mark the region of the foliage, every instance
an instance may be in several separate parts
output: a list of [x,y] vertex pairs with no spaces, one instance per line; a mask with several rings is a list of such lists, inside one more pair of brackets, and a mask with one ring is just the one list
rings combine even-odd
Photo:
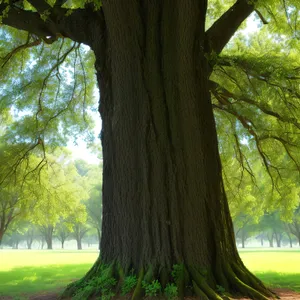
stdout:
[[131,275],[126,277],[125,277],[124,281],[122,285],[121,291],[121,295],[123,296],[127,294],[132,290],[133,290],[137,283],[137,277],[135,275]]
[[219,294],[222,295],[224,294],[226,290],[225,289],[225,288],[219,285],[216,286],[216,287]]
[[142,282],[142,286],[145,290],[145,294],[148,296],[154,297],[161,293],[161,289],[162,289],[160,282],[158,280],[154,280],[150,283],[149,283],[145,281]]
[[164,289],[164,293],[168,300],[169,299],[176,299],[176,298],[178,295],[178,291],[177,286],[173,283],[168,283]]
[[174,280],[176,281],[181,278],[183,277],[184,273],[184,266],[181,264],[176,264],[174,265],[173,266],[172,272],[171,274]]
[[94,277],[88,281],[83,284],[83,285],[77,292],[73,298],[74,300],[85,299],[86,299],[93,294],[99,292],[101,293],[101,299],[105,299],[106,300],[110,299],[115,295],[113,291],[113,287],[117,284],[117,282],[115,278],[111,277],[110,272],[110,268],[108,267],[104,267],[103,265],[100,276],[98,277]]

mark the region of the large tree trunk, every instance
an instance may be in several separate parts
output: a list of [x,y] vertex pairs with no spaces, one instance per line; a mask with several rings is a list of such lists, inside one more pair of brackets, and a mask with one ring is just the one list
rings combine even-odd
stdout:
[[170,281],[173,265],[181,265],[183,271],[176,281],[180,298],[193,292],[203,299],[221,299],[216,292],[218,284],[230,292],[238,292],[256,299],[266,299],[265,295],[273,295],[244,267],[236,249],[233,228],[223,184],[216,129],[208,85],[210,66],[205,54],[204,18],[205,14],[204,1],[145,1],[142,12],[136,1],[110,1],[107,6],[103,3],[107,31],[101,38],[102,47],[96,40],[92,47],[95,51],[97,76],[101,92],[100,111],[102,117],[103,177],[103,219],[100,258],[83,280],[70,286],[65,295],[75,293],[82,283],[100,275],[99,264],[109,265],[120,281],[133,269],[139,280],[131,298],[139,299],[143,296],[142,281],[158,279],[163,287]]

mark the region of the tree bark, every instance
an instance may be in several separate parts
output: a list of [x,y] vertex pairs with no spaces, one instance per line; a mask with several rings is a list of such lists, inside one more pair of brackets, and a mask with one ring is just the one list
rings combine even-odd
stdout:
[[100,258],[83,280],[70,286],[63,296],[74,294],[81,284],[99,275],[100,264],[109,265],[120,280],[133,269],[139,279],[131,299],[139,299],[143,296],[142,281],[158,279],[163,287],[170,281],[173,265],[182,265],[184,272],[177,282],[179,297],[192,293],[204,299],[222,299],[216,291],[218,285],[233,293],[240,292],[254,299],[267,299],[264,295],[273,296],[245,267],[236,250],[233,228],[223,184],[216,129],[208,85],[211,68],[205,54],[206,44],[204,27],[206,10],[205,1],[184,1],[164,0],[144,1],[143,6],[136,1],[110,1],[103,1],[106,29],[91,46],[95,53],[97,77],[101,93],[99,110],[102,118],[103,180],[103,219]]

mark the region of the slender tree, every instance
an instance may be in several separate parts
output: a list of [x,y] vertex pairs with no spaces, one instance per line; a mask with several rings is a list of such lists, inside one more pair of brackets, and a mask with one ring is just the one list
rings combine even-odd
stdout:
[[[297,56],[290,43],[288,49],[290,55],[283,58],[277,54],[264,60],[257,53],[247,58],[235,52],[238,47],[247,48],[250,42],[238,43],[231,53],[224,49],[245,19],[256,10],[263,24],[276,15],[276,21],[269,26],[276,32],[276,24],[280,23],[287,36],[297,35],[296,23],[299,1],[289,1],[289,7],[280,1],[237,0],[231,7],[221,6],[219,1],[193,0],[127,0],[80,1],[8,0],[1,1],[2,23],[15,29],[29,32],[25,42],[5,55],[2,64],[8,71],[16,68],[11,57],[19,58],[25,49],[33,49],[28,59],[29,63],[43,51],[49,55],[34,62],[44,65],[30,76],[21,76],[25,93],[30,93],[26,86],[42,88],[38,95],[20,96],[19,101],[38,100],[30,107],[34,112],[32,117],[24,118],[27,123],[33,120],[35,130],[30,134],[23,131],[26,141],[31,140],[31,148],[43,147],[47,140],[59,139],[62,125],[74,120],[79,108],[73,100],[79,98],[85,86],[66,85],[60,90],[62,63],[66,58],[65,71],[75,70],[86,49],[79,49],[78,43],[84,43],[94,51],[97,80],[101,94],[99,110],[102,118],[103,178],[103,220],[100,258],[84,278],[67,289],[64,296],[76,295],[87,282],[102,274],[104,266],[108,266],[109,274],[121,281],[133,269],[138,279],[131,298],[140,299],[143,294],[142,282],[158,279],[164,287],[170,280],[173,265],[182,266],[176,280],[180,297],[192,293],[204,299],[222,299],[217,291],[217,285],[223,286],[228,293],[240,293],[255,299],[265,299],[273,294],[245,268],[236,250],[233,228],[223,182],[213,108],[219,129],[231,122],[233,136],[241,135],[236,141],[237,157],[246,171],[251,172],[240,146],[243,137],[255,146],[270,177],[281,172],[276,166],[277,158],[284,149],[289,164],[298,164],[293,146],[298,140],[290,140],[290,132],[294,133],[298,130],[297,109],[299,69],[297,63]],[[31,78],[45,72],[44,80],[32,84]],[[76,127],[65,126],[65,132],[74,134]],[[68,38],[76,42],[71,45],[57,40]],[[18,39],[18,31],[10,30],[12,39]],[[99,289],[95,286],[85,297],[91,296]],[[239,81],[248,85],[248,89],[240,89]],[[9,88],[6,92],[6,103],[10,102]],[[82,69],[78,71],[81,78],[87,74]],[[59,86],[54,94],[52,88],[55,83]],[[220,143],[220,154],[225,150]],[[4,45],[9,48],[10,40]]]

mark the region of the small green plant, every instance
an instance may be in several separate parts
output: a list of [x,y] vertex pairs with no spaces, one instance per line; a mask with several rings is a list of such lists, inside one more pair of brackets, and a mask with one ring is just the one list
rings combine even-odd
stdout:
[[173,269],[171,273],[171,274],[175,281],[179,280],[178,279],[183,277],[184,271],[184,266],[181,264],[175,264],[174,266],[173,264]]
[[81,288],[80,288],[72,299],[73,300],[78,300],[89,299],[90,295],[101,293],[101,299],[104,300],[109,300],[115,295],[112,290],[114,286],[115,286],[117,282],[114,278],[110,276],[109,268],[105,269],[103,268],[100,276],[99,277],[95,277],[83,284]]
[[225,288],[223,286],[217,285],[216,286],[217,292],[221,295],[225,293]]
[[168,300],[169,299],[174,299],[178,296],[178,292],[177,287],[174,283],[168,283],[165,288],[164,291],[164,293]]
[[126,277],[125,277],[122,287],[121,291],[121,295],[123,296],[127,294],[135,287],[137,283],[137,279],[135,275],[131,275]]
[[157,296],[160,292],[161,294],[161,285],[158,280],[154,280],[150,283],[148,283],[145,281],[142,282],[142,286],[145,290],[146,297],[147,296]]

